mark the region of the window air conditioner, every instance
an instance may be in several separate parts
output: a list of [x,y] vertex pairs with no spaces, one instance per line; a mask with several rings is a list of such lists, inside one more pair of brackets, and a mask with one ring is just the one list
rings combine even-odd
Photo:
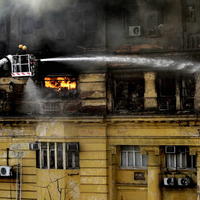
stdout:
[[4,177],[8,177],[12,176],[12,167],[8,166],[0,166],[0,176]]
[[75,152],[79,151],[79,143],[68,143],[67,146],[67,150],[70,151],[77,151]]
[[141,27],[139,26],[130,26],[128,27],[129,35],[130,36],[134,37],[141,36]]
[[174,146],[165,146],[165,153],[169,153],[167,154],[171,153],[174,154],[172,153],[176,153],[176,147]]
[[191,178],[187,177],[183,178],[178,178],[178,186],[186,186],[184,187],[189,186],[190,186],[192,182]]
[[175,184],[175,178],[171,177],[167,177],[169,178],[164,178],[163,182],[164,180],[164,186],[174,186]]
[[39,143],[30,143],[29,146],[29,150],[39,150]]

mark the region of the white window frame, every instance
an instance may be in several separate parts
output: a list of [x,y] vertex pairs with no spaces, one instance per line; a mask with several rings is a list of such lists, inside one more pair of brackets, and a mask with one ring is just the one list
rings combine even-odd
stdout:
[[[145,155],[141,154],[139,146],[135,146],[131,145],[132,146],[121,146],[120,164],[120,165],[122,169],[146,169],[147,167],[147,155]],[[129,155],[129,153],[133,154],[132,157],[132,164],[130,164]],[[137,163],[136,158],[136,154],[138,154],[139,152],[139,163]],[[123,158],[124,159],[125,159],[125,165],[123,165],[124,161]],[[125,149],[125,148],[129,147],[128,148],[130,147],[130,149]],[[125,154],[125,158],[123,157],[123,154]],[[146,162],[143,161],[146,159]]]
[[[166,168],[170,170],[174,170],[195,169],[194,162],[194,156],[188,154],[190,153],[187,151],[187,147],[183,147],[181,148],[185,148],[185,152],[177,152],[177,151],[174,153],[168,153],[164,154],[167,156],[165,156],[166,162]],[[191,164],[191,167],[189,167],[187,166],[188,162],[187,162],[189,155],[191,160],[190,166]],[[173,163],[172,161],[173,159]]]

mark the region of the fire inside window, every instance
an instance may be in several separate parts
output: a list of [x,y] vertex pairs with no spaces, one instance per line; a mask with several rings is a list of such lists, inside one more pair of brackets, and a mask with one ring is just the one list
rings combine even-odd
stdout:
[[76,98],[78,94],[77,85],[77,78],[73,76],[49,76],[44,78],[44,86],[50,90],[48,90],[54,97],[54,95],[59,96],[63,98]]
[[63,88],[67,89],[68,90],[76,90],[77,86],[77,83],[75,78],[67,77],[45,77],[45,87],[50,88],[54,88],[59,90]]

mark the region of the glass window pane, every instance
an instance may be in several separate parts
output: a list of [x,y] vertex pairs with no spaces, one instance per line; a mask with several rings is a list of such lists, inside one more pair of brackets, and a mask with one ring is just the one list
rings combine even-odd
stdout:
[[133,152],[128,152],[128,166],[133,167]]
[[66,168],[69,168],[68,163],[68,154],[67,147],[67,143],[64,144],[66,144],[65,147],[65,158]]
[[72,168],[76,168],[76,152],[71,152],[72,156],[72,163],[71,164]]
[[126,145],[128,146],[121,146],[121,166],[124,167],[133,168],[137,168],[146,167],[147,165],[147,155],[145,155],[143,156],[140,151],[140,147],[139,146],[129,145],[131,146]]
[[79,152],[76,152],[75,155],[75,168],[79,168]]
[[141,158],[142,160],[141,155],[139,152],[135,152],[135,167],[141,167]]
[[68,168],[72,168],[72,152],[67,152],[67,166]]
[[186,153],[182,153],[182,168],[184,168],[182,169],[187,168],[187,157]]
[[193,156],[187,155],[187,168],[193,168]]
[[55,144],[54,143],[50,143],[49,145],[49,149],[50,161],[50,168],[53,169],[55,168]]
[[126,152],[122,152],[121,155],[121,165],[122,167],[126,167]]
[[142,167],[147,167],[147,155],[142,155]]
[[42,163],[41,162],[42,168],[46,169],[47,167],[47,149],[42,149],[41,154],[42,157],[41,161]]
[[180,154],[177,154],[176,159],[177,168],[180,168],[178,169],[182,168],[182,154],[178,153]]
[[57,143],[57,168],[59,169],[63,169],[63,144],[61,143]]
[[36,152],[36,168],[40,168],[40,151],[38,149]]
[[174,154],[167,154],[167,168],[175,168],[176,166],[176,155]]
[[194,155],[190,156],[192,157],[192,168],[196,168],[196,156]]

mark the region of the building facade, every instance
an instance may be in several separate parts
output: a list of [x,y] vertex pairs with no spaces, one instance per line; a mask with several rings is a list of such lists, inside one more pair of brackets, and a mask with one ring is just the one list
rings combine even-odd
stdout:
[[[45,200],[130,200],[138,199],[145,200],[194,200],[200,198],[200,121],[199,117],[200,105],[199,49],[200,49],[199,28],[200,20],[199,16],[200,4],[197,0],[147,0],[123,1],[119,0],[101,1],[77,1],[71,2],[66,1],[64,6],[35,15],[31,8],[21,7],[4,2],[3,7],[13,9],[1,18],[1,27],[0,44],[3,53],[16,53],[16,46],[21,43],[28,45],[28,53],[34,53],[38,59],[36,74],[33,78],[14,78],[10,76],[10,67],[6,65],[1,68],[0,85],[0,199]],[[39,58],[54,57],[65,55],[79,55],[83,57],[91,54],[97,56],[108,55],[119,59],[128,58],[129,62],[114,61],[98,62],[71,62],[67,63],[51,62],[40,62]],[[141,59],[146,60],[141,65]]]

